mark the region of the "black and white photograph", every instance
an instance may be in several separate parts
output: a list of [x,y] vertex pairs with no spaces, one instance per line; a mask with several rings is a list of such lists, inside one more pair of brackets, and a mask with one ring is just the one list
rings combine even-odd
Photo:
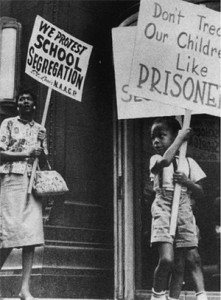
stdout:
[[82,300],[219,300],[221,296],[220,285],[220,245],[221,238],[220,199],[221,38],[221,19],[220,0],[0,0],[0,267],[0,300]]

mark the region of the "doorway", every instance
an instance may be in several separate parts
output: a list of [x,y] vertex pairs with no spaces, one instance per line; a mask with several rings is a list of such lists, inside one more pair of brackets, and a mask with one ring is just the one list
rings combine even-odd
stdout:
[[[153,272],[157,263],[158,257],[156,250],[150,246],[150,234],[151,218],[150,209],[154,196],[149,178],[149,160],[153,152],[150,139],[150,129],[153,119],[143,119],[119,121],[115,123],[114,134],[114,176],[115,180],[114,185],[114,198],[115,256],[115,298],[133,299],[138,297],[149,299],[152,286]],[[221,233],[220,224],[220,124],[218,118],[205,115],[192,116],[191,126],[194,130],[194,134],[188,146],[188,155],[192,156],[200,165],[207,175],[208,179],[205,186],[206,197],[195,211],[201,236],[200,243],[200,252],[204,267],[204,272],[206,287],[207,291],[220,291],[220,235]],[[135,13],[125,20],[120,26],[136,26],[137,22],[138,13]],[[202,3],[215,10],[219,10],[219,5],[218,1],[211,2],[205,1],[190,1],[198,4]],[[193,291],[193,286],[187,270],[183,290],[187,291]],[[212,296],[219,298],[218,294]],[[187,292],[187,297],[191,294]]]
[[[201,167],[207,175],[204,185],[205,198],[196,202],[194,206],[194,212],[200,236],[199,245],[199,251],[202,259],[206,290],[209,291],[220,291],[220,193],[220,123],[219,118],[206,115],[193,115],[191,122],[191,127],[193,130],[193,134],[188,144],[187,156],[192,157]],[[154,153],[151,143],[150,130],[153,118],[134,120],[134,168],[134,212],[135,246],[135,286],[136,290],[148,290],[152,289],[153,272],[157,264],[158,256],[156,249],[150,246],[151,224],[151,206],[154,199],[154,195],[149,177],[149,162],[150,158]],[[183,290],[188,291],[194,291],[194,286],[187,267],[183,286]]]

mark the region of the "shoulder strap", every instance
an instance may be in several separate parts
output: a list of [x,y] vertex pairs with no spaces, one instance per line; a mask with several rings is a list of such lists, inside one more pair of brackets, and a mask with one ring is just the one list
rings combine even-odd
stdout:
[[159,174],[158,177],[159,175],[159,188],[162,188],[163,184],[163,169],[162,169]]
[[177,167],[176,157],[174,157],[172,161],[174,170],[175,173],[177,171],[178,165]]
[[[178,171],[177,170],[177,166],[178,168],[177,164],[175,156],[172,162],[173,164],[174,172]],[[191,169],[189,159],[190,158],[186,157],[189,169],[189,177],[190,179]]]
[[191,176],[191,171],[190,162],[188,157],[186,157],[188,163],[189,171],[189,178],[191,177],[190,174]]
[[[159,174],[159,187],[162,188],[163,178],[163,168]],[[178,165],[177,167],[176,157],[174,157],[174,159],[172,161],[173,166],[174,170],[175,173],[177,170]]]

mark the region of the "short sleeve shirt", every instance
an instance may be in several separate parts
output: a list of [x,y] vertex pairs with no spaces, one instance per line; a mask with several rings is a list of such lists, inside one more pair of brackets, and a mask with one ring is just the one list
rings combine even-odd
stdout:
[[[37,146],[39,142],[37,138],[39,130],[46,129],[35,121],[28,122],[24,120],[20,119],[20,117],[14,117],[12,118],[8,118],[3,121],[0,128],[0,150],[4,151],[19,152],[26,152]],[[0,173],[3,174],[13,173],[18,174],[24,174],[27,168],[28,173],[31,171],[34,158],[29,158],[23,161],[9,162],[4,163],[0,165]],[[44,152],[47,156],[48,153],[47,146],[47,142],[46,137],[42,144]]]
[[[183,165],[183,171],[187,177],[189,177],[191,181],[196,182],[197,182],[206,177],[206,175],[194,159],[190,158],[186,158]],[[174,170],[172,162],[168,167],[163,168],[162,177],[162,187],[168,190],[174,190],[173,178]],[[160,187],[160,181],[159,174],[155,174],[151,173],[151,171],[154,166],[158,160],[163,159],[161,158],[163,157],[158,154],[151,156],[150,162],[150,177],[154,184],[153,188],[155,190]],[[178,157],[176,157],[177,163],[178,165]],[[186,190],[184,187],[181,189]]]

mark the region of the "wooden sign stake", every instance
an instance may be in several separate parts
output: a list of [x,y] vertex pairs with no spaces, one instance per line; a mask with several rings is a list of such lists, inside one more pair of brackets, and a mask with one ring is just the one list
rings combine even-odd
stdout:
[[[181,185],[177,183],[176,182],[174,192],[172,208],[171,217],[170,230],[170,234],[171,236],[175,236],[176,229],[177,223],[177,219],[179,206],[179,202],[181,193]],[[186,141],[181,145],[180,150],[178,164],[178,171],[183,169],[183,164],[185,159],[187,148],[187,141]],[[191,110],[187,109],[185,109],[185,113],[184,118],[182,130],[190,127],[191,115]]]
[[[46,120],[51,96],[52,88],[48,88],[47,96],[44,109],[41,125],[44,127],[45,127]],[[32,171],[29,183],[28,191],[28,195],[30,195],[32,191],[33,181],[34,183],[35,174],[38,164],[38,159],[37,157],[34,161],[32,169]]]

